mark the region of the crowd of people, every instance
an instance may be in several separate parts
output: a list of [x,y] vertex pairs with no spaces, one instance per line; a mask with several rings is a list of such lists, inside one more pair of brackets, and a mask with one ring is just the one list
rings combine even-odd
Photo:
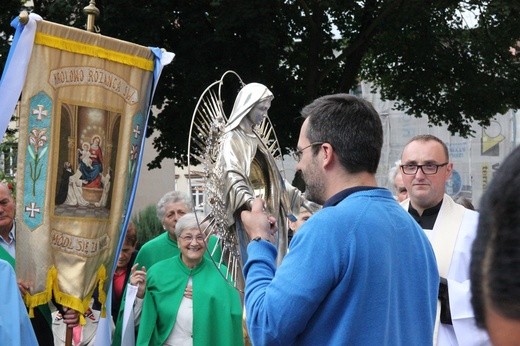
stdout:
[[[520,198],[516,192],[520,185],[520,149],[516,149],[502,164],[483,197],[479,213],[454,201],[445,191],[445,185],[454,170],[446,144],[434,135],[422,135],[411,138],[402,151],[401,158],[389,173],[389,181],[395,192],[378,186],[375,178],[383,143],[383,129],[379,115],[368,101],[348,94],[335,94],[318,98],[301,110],[303,120],[296,148],[297,166],[305,182],[307,199],[323,207],[313,213],[302,207],[291,221],[272,215],[262,198],[234,199],[236,213],[229,216],[251,240],[246,246],[247,258],[244,264],[245,293],[243,297],[226,278],[226,266],[215,266],[222,254],[220,239],[214,235],[206,237],[201,228],[202,215],[195,214],[190,195],[177,191],[169,191],[157,202],[157,215],[165,231],[136,250],[137,241],[135,225],[129,225],[112,282],[113,345],[242,345],[249,342],[255,345],[512,345],[520,343],[520,284],[515,270],[520,260],[520,226],[518,210]],[[37,308],[31,324],[21,298],[28,287],[14,278],[16,231],[14,199],[7,185],[0,183],[0,288],[9,305],[0,302],[0,344],[47,345],[63,343],[52,329],[71,328],[78,332],[73,341],[74,345],[92,342],[95,335],[79,324],[78,312],[57,305],[52,318],[48,304]],[[279,227],[292,229],[288,254],[278,264]],[[251,103],[240,119],[264,116],[273,95],[258,99],[262,110]],[[94,327],[99,307],[93,303],[91,323]],[[243,332],[243,318],[248,332]]]

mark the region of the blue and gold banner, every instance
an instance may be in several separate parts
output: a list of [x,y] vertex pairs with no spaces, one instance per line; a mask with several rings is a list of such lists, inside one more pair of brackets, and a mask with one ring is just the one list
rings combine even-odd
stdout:
[[172,60],[161,57],[161,51],[37,19],[34,39],[21,99],[17,185],[16,232],[16,268],[18,279],[30,285],[30,294],[24,297],[26,304],[31,308],[47,302],[54,296],[58,303],[82,312],[87,309],[94,289],[99,286],[100,299],[103,303],[111,281],[114,259],[129,217],[136,185],[153,89],[163,65]]

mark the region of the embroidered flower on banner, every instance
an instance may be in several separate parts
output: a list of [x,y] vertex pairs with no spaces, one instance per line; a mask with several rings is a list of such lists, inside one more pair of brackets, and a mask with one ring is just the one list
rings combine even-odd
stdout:
[[131,160],[135,160],[137,158],[138,154],[138,152],[137,145],[132,145],[130,154],[130,158]]
[[47,150],[46,144],[48,139],[46,134],[47,130],[45,129],[38,129],[36,128],[30,131],[29,138],[29,142],[28,151],[34,163],[30,163],[30,177],[32,181],[32,188],[33,196],[37,195],[36,194],[36,183],[41,176],[42,166],[39,167],[40,160],[45,154]]

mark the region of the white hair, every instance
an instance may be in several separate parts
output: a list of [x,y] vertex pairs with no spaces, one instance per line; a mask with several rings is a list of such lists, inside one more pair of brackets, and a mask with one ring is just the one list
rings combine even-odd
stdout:
[[394,185],[394,181],[400,169],[401,161],[401,160],[397,160],[394,164],[389,170],[388,175],[388,182],[391,188],[392,187],[393,189]]

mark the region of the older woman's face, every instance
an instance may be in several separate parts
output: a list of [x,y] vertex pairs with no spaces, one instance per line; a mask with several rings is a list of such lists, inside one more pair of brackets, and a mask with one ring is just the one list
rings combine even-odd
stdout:
[[169,202],[164,207],[165,213],[162,222],[164,229],[168,231],[172,239],[175,239],[175,227],[178,219],[187,214],[189,210],[184,202]]
[[199,263],[206,249],[206,244],[204,241],[204,236],[201,231],[197,227],[192,229],[184,229],[178,238],[178,243],[180,251],[181,251],[182,257],[186,264],[190,264],[186,262],[190,262],[193,264]]

